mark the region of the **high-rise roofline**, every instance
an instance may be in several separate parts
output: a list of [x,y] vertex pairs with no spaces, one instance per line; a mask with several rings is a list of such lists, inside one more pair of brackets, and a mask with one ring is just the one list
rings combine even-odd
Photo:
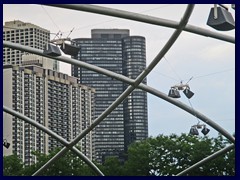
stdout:
[[11,21],[7,21],[5,22],[3,27],[5,31],[7,31],[12,28],[15,29],[19,29],[32,28],[30,27],[34,28],[43,29],[41,30],[48,31],[50,34],[50,30],[48,30],[32,23],[28,22],[24,22],[20,20],[15,20]]

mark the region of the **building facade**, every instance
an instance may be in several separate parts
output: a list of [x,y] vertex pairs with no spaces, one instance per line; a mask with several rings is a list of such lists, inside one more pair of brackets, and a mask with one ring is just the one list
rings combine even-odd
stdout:
[[[95,90],[87,86],[79,84],[78,79],[59,72],[37,66],[19,66],[5,65],[3,72],[4,105],[14,110],[19,112],[50,129],[68,141],[72,140],[94,121],[94,98]],[[4,148],[4,155],[9,155],[15,153],[21,158],[26,165],[30,165],[36,163],[36,157],[32,155],[31,151],[37,151],[46,154],[57,147],[63,147],[63,145],[53,138],[31,125],[14,116],[11,116],[4,112],[4,127],[3,138],[7,140],[10,144],[9,149]],[[90,132],[77,144],[88,158],[93,159],[94,153],[94,147],[92,141],[94,132]]]
[[[130,78],[134,79],[146,68],[146,63],[145,38],[140,36],[130,36],[128,29],[93,29],[91,38],[79,38],[73,40],[73,44],[80,47],[79,53],[74,58],[106,69],[126,76]],[[148,138],[148,127],[147,104],[147,94],[141,90],[135,90],[124,101],[95,128],[95,136],[94,143],[97,161],[103,163],[106,157],[111,156],[116,156],[121,157],[124,152],[132,142]],[[96,105],[95,112],[97,117],[114,102],[127,87],[128,85],[112,78],[83,68],[72,65],[72,76],[79,77],[81,84],[87,85],[96,89]],[[142,82],[146,84],[146,79]]]
[[[50,31],[33,24],[29,23],[26,23],[18,20],[14,20],[14,21],[5,22],[5,24],[3,27],[3,40],[23,45],[32,47],[38,49],[44,49],[45,44],[49,42],[50,40]],[[23,52],[19,50],[8,48],[3,48],[3,64],[20,65],[22,64],[22,55],[27,54],[26,52]],[[53,64],[54,70],[59,71],[59,64],[57,61],[53,60]]]

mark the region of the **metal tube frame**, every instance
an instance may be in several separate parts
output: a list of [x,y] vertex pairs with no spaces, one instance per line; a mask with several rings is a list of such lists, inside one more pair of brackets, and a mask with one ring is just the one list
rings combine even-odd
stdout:
[[[83,67],[90,70],[100,73],[132,85],[134,84],[134,80],[120,74],[107,70],[103,68],[80,61],[66,57],[60,56],[62,57],[51,57],[43,54],[43,50],[41,50],[17,44],[11,42],[3,41],[3,46],[15,49],[21,50],[27,52],[36,54],[42,56],[51,58],[62,62],[69,63],[74,65]],[[229,133],[224,129],[209,118],[205,116],[199,112],[178,100],[169,97],[164,93],[160,92],[160,91],[153,88],[142,83],[140,83],[137,88],[141,89],[164,100],[182,109],[203,121],[222,134],[232,142],[235,143],[235,138]]]
[[[112,8],[103,7],[95,5],[81,4],[44,4],[44,5],[74,10],[83,11],[94,13],[111,16],[126,19],[132,20],[155,25],[163,26],[165,27],[177,29],[179,25],[179,22],[151,16],[125,11]],[[235,43],[235,38],[230,36],[215,32],[202,28],[192,25],[186,25],[183,30],[192,33],[200,35],[217,39],[232,43]]]
[[214,159],[223,154],[224,154],[229,151],[235,148],[235,144],[232,144],[220,150],[205,158],[198,162],[186,169],[176,175],[177,176],[181,176],[185,174],[194,169],[199,167],[207,162],[208,162]]
[[[235,43],[235,38],[221,34],[212,32],[192,25],[187,25],[187,22],[193,10],[194,5],[189,5],[184,15],[184,17],[179,24],[174,21],[167,20],[125,11],[117,10],[98,6],[90,5],[66,5],[69,7],[64,7],[65,5],[50,5],[52,6],[73,9],[102,14],[143,22],[151,24],[155,24],[153,18],[159,22],[155,25],[170,27],[176,29],[172,36],[164,47],[152,62],[138,77],[135,81],[122,75],[106,70],[102,68],[61,56],[56,58],[50,57],[50,58],[76,65],[81,66],[86,68],[106,75],[127,83],[131,85],[116,99],[114,103],[107,108],[96,120],[98,123],[93,123],[90,127],[86,129],[76,138],[70,143],[66,144],[66,146],[57,154],[42,167],[36,172],[32,175],[37,175],[59,158],[70,148],[72,150],[75,148],[74,145],[104,119],[114,108],[118,106],[122,100],[126,98],[135,88],[139,88],[146,91],[171,103],[197,117],[214,128],[215,129],[220,132],[231,141],[235,144],[235,138],[216,123],[200,113],[177,100],[170,98],[163,93],[153,88],[141,83],[141,82],[151,71],[161,59],[164,55],[171,47],[182,31],[183,30],[197,34],[210,37],[228,42]],[[49,57],[50,56],[43,55],[43,51],[32,48],[26,47],[5,41],[2,42],[4,46],[21,50],[29,52],[43,56]],[[190,167],[190,169],[201,162],[202,164],[210,161],[212,156],[216,157],[220,155],[214,155],[211,155],[203,160]],[[98,170],[94,169],[94,165],[90,160],[86,162],[93,169],[98,172]],[[100,170],[99,170],[98,174],[103,175]],[[80,150],[77,154],[81,156]],[[92,11],[91,8],[98,8]],[[120,13],[120,15],[115,14],[114,12]],[[222,153],[226,152],[223,148]],[[81,157],[84,161],[84,156],[84,155]],[[142,20],[146,17],[146,21]],[[124,14],[127,15],[123,17]],[[133,18],[135,16],[138,18]]]
[[[35,121],[31,119],[16,111],[12,110],[12,109],[5,106],[3,106],[3,111],[17,117],[30,124],[41,130],[51,136],[56,139],[64,145],[65,146],[70,148],[66,148],[66,151],[63,152],[65,153],[70,149],[74,152],[87,164],[99,175],[104,176],[104,175],[94,163],[89,159],[80,151],[75,147],[69,147],[69,145],[70,143],[66,140],[51,130],[42,125]],[[64,153],[60,151],[60,153],[61,153],[63,154]]]
[[[129,85],[127,89],[106,109],[94,122],[79,135],[70,143],[70,147],[74,145],[89,132],[95,127],[109,114],[128,96],[141,82],[151,71],[157,64],[168,51],[174,43],[179,36],[182,31],[183,27],[187,24],[189,18],[193,10],[194,5],[188,5],[187,9],[182,20],[181,21],[179,25],[179,29],[176,29],[168,41],[163,48],[150,64],[135,80],[133,85]],[[54,162],[54,159],[52,158],[38,170],[38,173],[40,173]],[[63,155],[59,153],[53,158],[57,158]],[[67,148],[65,147],[61,150],[63,151]],[[37,173],[34,174],[37,175]]]

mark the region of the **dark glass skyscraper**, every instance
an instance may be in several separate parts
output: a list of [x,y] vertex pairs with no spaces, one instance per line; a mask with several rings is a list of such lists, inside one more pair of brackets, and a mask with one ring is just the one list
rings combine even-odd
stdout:
[[[75,45],[80,46],[80,50],[77,56],[74,58],[109,70],[126,76],[130,78],[135,79],[142,71],[146,66],[145,38],[140,36],[129,36],[129,30],[123,29],[92,29],[92,38],[82,38],[74,39],[73,42]],[[146,139],[148,135],[147,98],[147,94],[141,90],[135,90],[115,110],[96,127],[95,132],[94,147],[95,145],[96,160],[99,162],[103,162],[107,156],[119,156],[127,149],[128,145],[137,140]],[[126,89],[128,85],[104,75],[79,67],[72,65],[72,75],[80,78],[80,83],[87,85],[96,89],[95,100],[96,105],[95,112],[97,117],[108,107],[112,104],[115,99]],[[142,82],[146,84],[146,79]]]

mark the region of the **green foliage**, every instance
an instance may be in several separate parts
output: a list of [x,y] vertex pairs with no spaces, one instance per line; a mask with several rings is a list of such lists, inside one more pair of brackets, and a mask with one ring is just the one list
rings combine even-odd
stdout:
[[[40,176],[91,176],[96,175],[83,161],[79,159],[80,158],[70,151],[69,152],[52,164],[51,163],[50,167],[45,170]],[[24,167],[22,162],[21,161],[16,155],[4,157],[4,167],[3,171],[5,176],[10,176],[17,175],[30,176],[34,173],[56,154],[61,149],[57,149],[53,151],[48,155],[43,154],[36,152],[32,152],[37,158],[38,162],[35,164],[30,166],[26,166]]]
[[[125,165],[128,170],[132,170],[128,175],[149,175],[166,176],[170,176],[175,175],[182,171],[206,157],[223,148],[230,143],[221,136],[214,138],[191,136],[184,134],[178,136],[173,134],[169,136],[159,135],[158,137],[154,138],[151,137],[144,141],[132,144],[129,148],[128,154],[129,158]],[[195,169],[185,175],[196,176],[212,176],[231,175],[235,175],[235,151],[231,151],[205,164],[201,167]],[[140,169],[139,172],[136,170]]]
[[17,176],[22,174],[23,165],[21,161],[17,156],[17,155],[13,154],[15,155],[5,156],[3,158],[3,175],[6,176]]
[[151,170],[150,162],[150,158],[149,153],[150,147],[149,140],[151,139],[148,139],[148,140],[137,143],[134,144],[129,147],[128,152],[128,159],[125,163],[125,171],[126,175],[133,176],[145,176],[149,175],[149,171]]
[[[107,159],[103,165],[97,165],[106,176],[119,176],[123,175],[132,176],[170,176],[175,175],[208,156],[230,144],[230,142],[219,135],[217,138],[210,138],[206,136],[202,137],[183,134],[179,136],[173,134],[169,136],[160,135],[155,138],[151,137],[143,141],[134,143],[130,146],[126,155],[128,159],[123,163],[119,161],[117,157],[111,157]],[[96,175],[87,165],[76,156],[77,155],[70,151],[59,159],[40,175],[45,176],[92,176]],[[185,175],[194,176],[235,176],[235,150],[233,150],[207,163],[202,166],[191,171]],[[32,153],[37,157],[38,162],[34,165],[24,167],[21,161],[15,155],[4,157],[4,164],[3,173],[5,176],[26,175],[24,176],[31,175],[36,171],[59,151],[59,149],[57,149],[48,155],[46,155],[36,152]]]
[[124,175],[124,170],[122,165],[118,159],[117,157],[110,157],[108,158],[107,158],[103,165],[102,167],[101,165],[101,171],[105,173],[103,174],[106,176],[120,176]]
[[[75,154],[71,151],[70,151],[56,161],[40,175],[43,176],[88,176],[95,175],[95,173]],[[36,152],[34,153],[37,157],[38,161],[35,165],[25,168],[25,175],[30,175],[34,173],[36,171],[44,164],[56,154],[61,149],[56,149],[56,150],[52,152],[48,155],[41,154]]]

